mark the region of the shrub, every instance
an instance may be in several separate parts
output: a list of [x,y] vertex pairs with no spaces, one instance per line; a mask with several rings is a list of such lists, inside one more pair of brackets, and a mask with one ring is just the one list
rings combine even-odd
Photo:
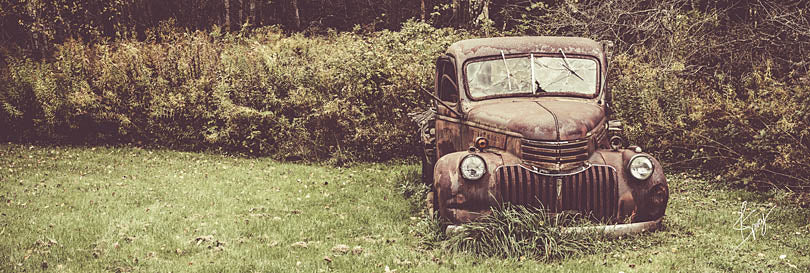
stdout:
[[[65,143],[145,143],[184,149],[215,149],[294,160],[327,161],[338,165],[353,161],[377,161],[410,156],[417,152],[414,125],[406,115],[426,106],[428,100],[419,90],[432,90],[434,60],[450,43],[473,36],[465,31],[434,28],[424,23],[406,22],[400,32],[382,31],[367,34],[327,31],[324,35],[285,34],[273,26],[226,35],[215,28],[209,32],[185,32],[166,24],[148,33],[146,41],[122,40],[88,44],[73,40],[57,45],[52,57],[39,61],[21,57],[4,57],[0,65],[0,139]],[[730,50],[717,46],[730,38],[712,32],[729,20],[721,10],[685,10],[668,5],[627,16],[616,16],[643,7],[620,1],[582,5],[575,9],[570,6],[534,6],[520,26],[507,33],[577,35],[618,41],[608,77],[615,98],[612,103],[617,118],[625,121],[627,138],[660,158],[667,168],[700,168],[718,172],[717,180],[756,187],[810,188],[807,154],[808,149],[808,74],[803,63],[791,65],[796,48],[788,60],[777,47],[757,46],[758,54],[729,57]],[[721,33],[739,35],[743,30],[765,32],[778,27],[781,19],[771,16],[760,29],[743,24],[721,29]],[[659,22],[616,36],[611,26],[629,26],[650,20]],[[578,27],[565,20],[584,14],[597,14]],[[728,57],[733,64],[714,62]],[[754,55],[763,61],[751,62]]]
[[[614,85],[616,117],[625,121],[625,132],[631,141],[664,158],[665,166],[671,169],[686,168],[700,168],[716,173],[715,179],[719,182],[755,187],[760,189],[786,187],[799,190],[806,189],[810,182],[806,177],[810,161],[803,155],[809,153],[810,117],[808,110],[810,95],[807,77],[803,77],[799,82],[789,83],[774,79],[768,68],[768,62],[756,67],[753,72],[744,77],[740,88],[735,88],[736,84],[723,84],[720,90],[713,89],[711,80],[686,80],[667,70],[655,67],[636,58],[622,55],[614,59]],[[721,72],[715,77],[724,77]]]
[[58,46],[53,56],[45,61],[9,57],[0,83],[1,123],[12,130],[4,130],[0,138],[30,141],[55,141],[73,143],[146,143],[186,149],[213,148],[288,159],[331,160],[336,163],[360,160],[383,160],[410,155],[415,144],[412,134],[415,130],[407,114],[426,100],[418,90],[432,88],[433,61],[450,43],[468,36],[463,32],[450,29],[437,29],[423,23],[407,22],[400,32],[383,31],[367,35],[331,32],[325,36],[306,37],[301,34],[283,35],[278,28],[268,27],[235,34],[222,34],[218,31],[187,33],[165,26],[152,32],[146,41],[124,40],[90,45],[71,40]]

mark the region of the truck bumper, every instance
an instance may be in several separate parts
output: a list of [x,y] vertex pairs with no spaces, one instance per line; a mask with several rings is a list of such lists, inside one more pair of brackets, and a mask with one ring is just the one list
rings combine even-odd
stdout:
[[[655,220],[633,223],[583,227],[564,227],[560,230],[565,233],[598,233],[611,238],[623,236],[627,236],[647,232],[655,231],[663,227],[662,218],[662,217]],[[445,230],[446,235],[452,235],[464,231],[464,225],[449,225]]]
[[652,176],[644,181],[635,180],[625,168],[626,164],[624,158],[632,157],[631,151],[624,152],[601,151],[593,157],[601,159],[590,161],[583,168],[564,174],[545,173],[516,162],[520,160],[506,153],[475,152],[487,162],[487,173],[478,180],[472,181],[463,178],[459,171],[459,163],[469,152],[460,152],[446,155],[437,162],[434,172],[434,184],[436,203],[440,216],[455,225],[466,223],[491,213],[491,208],[498,208],[507,203],[514,205],[542,208],[550,213],[575,212],[599,222],[615,223],[619,222],[648,223],[648,225],[616,226],[619,231],[637,227],[650,227],[649,223],[661,218],[665,214],[669,193],[665,177],[659,163],[653,160],[656,167]]

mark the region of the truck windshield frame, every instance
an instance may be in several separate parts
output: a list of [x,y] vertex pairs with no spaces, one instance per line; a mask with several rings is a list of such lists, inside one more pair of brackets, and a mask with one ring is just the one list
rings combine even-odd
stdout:
[[588,55],[552,53],[525,53],[517,54],[490,56],[471,59],[464,62],[463,73],[465,91],[471,100],[481,100],[490,98],[522,96],[570,96],[590,98],[599,96],[602,78],[601,64],[598,58]]

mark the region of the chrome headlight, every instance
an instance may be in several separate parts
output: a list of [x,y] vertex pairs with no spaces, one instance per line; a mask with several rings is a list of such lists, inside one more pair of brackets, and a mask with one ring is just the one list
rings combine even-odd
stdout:
[[459,167],[462,175],[465,179],[472,180],[476,180],[481,178],[486,172],[486,164],[484,160],[479,156],[474,154],[470,154],[463,158]]
[[654,170],[654,166],[652,160],[648,156],[639,154],[632,157],[629,162],[628,168],[631,175],[635,178],[639,180],[645,180],[650,177]]

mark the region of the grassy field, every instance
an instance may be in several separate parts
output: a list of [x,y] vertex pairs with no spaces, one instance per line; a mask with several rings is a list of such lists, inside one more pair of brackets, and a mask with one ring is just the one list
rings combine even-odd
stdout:
[[[680,174],[670,175],[671,196],[665,231],[608,241],[594,250],[561,260],[545,262],[519,258],[480,258],[467,253],[455,253],[439,247],[427,247],[418,230],[427,222],[414,201],[404,195],[418,178],[418,166],[410,164],[367,164],[346,168],[283,163],[267,159],[122,147],[83,148],[23,146],[15,144],[1,144],[0,157],[0,272],[53,271],[77,272],[94,271],[156,271],[371,272],[532,272],[545,269],[562,272],[810,272],[810,212],[791,205],[790,195],[784,192],[754,193],[713,185],[694,176]],[[738,231],[741,210],[750,216],[742,221],[744,227],[756,227],[756,238],[744,239],[752,230]]]

